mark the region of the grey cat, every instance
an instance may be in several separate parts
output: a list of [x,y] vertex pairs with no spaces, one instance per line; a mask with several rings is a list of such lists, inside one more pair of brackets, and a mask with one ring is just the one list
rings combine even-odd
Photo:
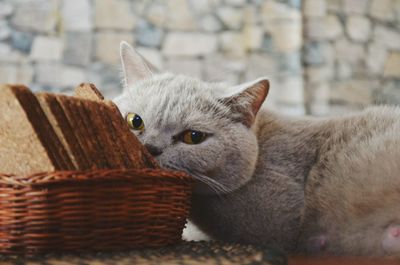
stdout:
[[122,64],[125,76],[125,91],[115,101],[133,131],[163,167],[186,171],[196,179],[192,204],[191,220],[213,238],[226,241],[280,246],[290,253],[310,253],[344,255],[395,255],[400,253],[400,109],[395,107],[372,107],[358,114],[335,118],[292,118],[279,115],[260,108],[268,93],[270,83],[264,78],[235,87],[214,83],[207,83],[186,76],[160,73],[128,44],[121,43]]

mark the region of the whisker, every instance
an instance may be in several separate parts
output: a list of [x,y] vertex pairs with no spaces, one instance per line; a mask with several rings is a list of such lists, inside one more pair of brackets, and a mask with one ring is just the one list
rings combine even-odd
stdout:
[[[228,188],[225,187],[225,186],[211,178],[204,175],[196,171],[190,170],[184,168],[185,171],[196,179],[207,185],[215,191],[217,195],[221,196],[221,194],[228,193],[230,192]],[[179,168],[173,164],[168,162],[163,165],[171,169],[176,170],[182,170],[182,168]]]

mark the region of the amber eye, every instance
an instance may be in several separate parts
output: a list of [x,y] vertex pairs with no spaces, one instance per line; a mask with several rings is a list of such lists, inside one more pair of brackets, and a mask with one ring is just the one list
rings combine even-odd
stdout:
[[182,133],[181,138],[182,142],[186,143],[187,144],[198,144],[202,142],[207,138],[207,134],[199,131],[191,130],[187,130]]
[[134,113],[130,113],[126,115],[126,120],[130,128],[134,130],[143,130],[144,128],[144,123],[141,117],[138,115]]

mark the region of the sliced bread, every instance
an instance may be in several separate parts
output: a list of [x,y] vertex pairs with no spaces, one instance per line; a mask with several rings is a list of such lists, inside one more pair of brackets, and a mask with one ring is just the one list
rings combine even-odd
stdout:
[[24,86],[20,85],[8,86],[10,85],[0,86],[0,167],[2,173],[25,174],[30,174],[44,171],[63,170],[72,169],[73,165],[69,159],[66,151],[58,139],[53,129],[42,110],[35,96]]

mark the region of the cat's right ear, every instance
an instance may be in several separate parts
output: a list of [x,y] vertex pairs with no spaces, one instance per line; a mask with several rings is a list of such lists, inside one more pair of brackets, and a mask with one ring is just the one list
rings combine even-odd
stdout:
[[220,101],[224,104],[230,107],[233,112],[239,115],[239,121],[245,125],[251,127],[260,108],[267,96],[269,89],[269,82],[267,78],[261,78],[254,81],[247,83],[231,88],[230,93],[225,95]]
[[159,71],[132,47],[126,41],[122,41],[120,45],[120,54],[122,65],[123,72],[124,76],[124,90],[141,80],[147,79],[153,77],[151,76]]

